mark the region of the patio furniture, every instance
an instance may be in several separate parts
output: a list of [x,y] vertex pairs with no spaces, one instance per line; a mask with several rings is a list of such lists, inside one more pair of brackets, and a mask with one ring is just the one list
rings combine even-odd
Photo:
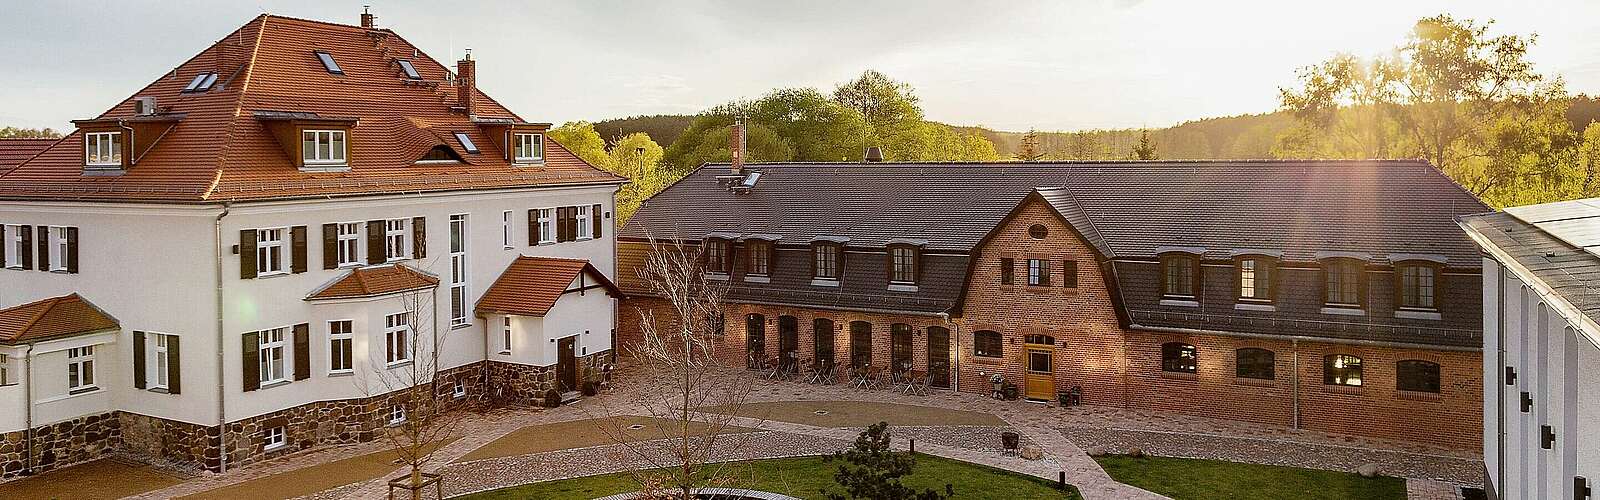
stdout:
[[1002,447],[1002,455],[1017,456],[1020,442],[1020,436],[1017,432],[1005,431],[1001,433]]
[[851,368],[851,386],[858,389],[868,389],[873,384],[871,379],[872,373],[870,364]]
[[927,372],[914,370],[907,372],[903,378],[904,382],[901,393],[911,395],[926,395],[927,391],[929,378]]

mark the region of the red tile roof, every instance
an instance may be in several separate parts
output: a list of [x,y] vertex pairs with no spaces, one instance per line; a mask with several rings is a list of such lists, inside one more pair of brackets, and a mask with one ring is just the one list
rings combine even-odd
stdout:
[[477,314],[509,314],[529,316],[544,316],[567,290],[569,285],[582,273],[587,272],[597,285],[604,287],[613,296],[622,296],[616,286],[586,260],[521,256],[510,265],[481,297],[476,306]]
[[38,153],[43,151],[56,142],[59,138],[0,138],[0,176],[12,168],[31,158]]
[[76,294],[63,295],[0,310],[0,344],[16,344],[105,331],[119,328],[119,322]]
[[409,291],[431,288],[438,284],[439,278],[401,264],[392,264],[354,269],[344,276],[311,293],[305,300],[347,299],[378,296]]
[[[541,185],[621,182],[625,179],[591,166],[554,141],[546,141],[546,163],[541,167],[513,166],[474,119],[525,120],[478,90],[473,117],[459,110],[452,71],[388,29],[372,29],[262,14],[99,116],[103,120],[133,118],[135,97],[155,97],[161,115],[182,118],[123,174],[83,176],[82,134],[76,131],[36,157],[0,175],[0,199],[203,202],[525,187]],[[349,172],[303,172],[295,167],[256,113],[264,111],[289,111],[327,117],[353,117],[359,120],[350,133]],[[413,164],[438,144],[454,148],[466,161],[458,164]],[[182,93],[191,79],[206,71],[221,75],[210,92]],[[312,50],[329,51],[343,70],[344,75],[329,74],[318,61]],[[395,58],[409,58],[423,78],[422,83],[405,79]],[[452,133],[466,132],[482,153],[466,154]]]

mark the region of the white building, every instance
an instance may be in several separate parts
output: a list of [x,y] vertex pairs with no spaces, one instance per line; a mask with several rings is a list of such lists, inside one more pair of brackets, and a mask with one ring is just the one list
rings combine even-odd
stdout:
[[1488,492],[1502,499],[1591,499],[1600,473],[1600,327],[1595,320],[1600,317],[1600,198],[1509,208],[1502,212],[1463,217],[1460,224],[1484,250],[1484,357],[1485,403],[1484,453]]
[[[333,24],[262,14],[96,118],[75,121],[77,130],[0,177],[0,443],[26,443],[0,449],[4,477],[85,460],[107,449],[122,448],[215,470],[322,443],[361,441],[402,412],[384,404],[385,378],[425,365],[420,358],[438,352],[441,384],[456,397],[540,401],[546,390],[575,391],[611,358],[615,314],[613,193],[626,180],[591,166],[543,135],[550,124],[528,122],[477,90],[471,54],[451,71],[388,29]],[[524,64],[526,47],[500,55],[507,64]]]

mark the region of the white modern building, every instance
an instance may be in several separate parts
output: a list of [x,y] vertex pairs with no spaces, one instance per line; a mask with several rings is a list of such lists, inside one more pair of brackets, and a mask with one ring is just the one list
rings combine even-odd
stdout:
[[[625,179],[595,168],[544,136],[550,124],[528,122],[478,90],[471,53],[451,70],[364,14],[358,27],[262,14],[95,118],[74,121],[77,130],[0,175],[0,468],[5,478],[85,460],[117,448],[215,471],[318,444],[362,441],[406,412],[384,401],[393,383],[437,354],[440,391],[453,400],[497,399],[538,402],[546,391],[575,392],[611,359],[615,318],[613,194]],[[508,64],[526,64],[527,47],[494,56]]]
[[1462,217],[1460,224],[1484,250],[1484,457],[1487,489],[1494,497],[1513,500],[1591,499],[1600,475],[1600,325],[1595,320],[1600,317],[1600,202],[1599,198],[1511,208],[1501,212]]

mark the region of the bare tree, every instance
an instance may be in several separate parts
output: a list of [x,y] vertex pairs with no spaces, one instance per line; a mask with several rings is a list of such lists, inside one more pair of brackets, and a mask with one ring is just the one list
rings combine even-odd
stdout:
[[[607,402],[603,409],[607,416],[603,431],[623,449],[628,458],[646,465],[631,472],[647,498],[688,498],[697,488],[728,485],[734,477],[728,463],[715,458],[716,450],[741,448],[744,434],[727,432],[748,397],[750,384],[740,365],[733,365],[717,352],[725,322],[723,301],[727,288],[726,281],[707,280],[699,247],[689,248],[679,243],[662,243],[652,238],[650,254],[637,273],[652,295],[666,304],[670,317],[659,317],[653,309],[638,309],[642,340],[627,348],[638,368],[630,373],[634,387],[618,400]],[[627,429],[629,413],[671,423],[666,439],[642,440]],[[716,412],[700,411],[715,406]]]
[[380,359],[371,359],[373,377],[361,384],[370,398],[381,398],[373,417],[381,438],[409,470],[409,474],[388,481],[391,494],[396,487],[409,490],[412,500],[420,499],[425,488],[431,485],[439,489],[439,475],[422,472],[439,447],[455,435],[460,416],[449,411],[453,391],[448,387],[441,393],[438,379],[443,338],[434,322],[434,290],[430,288],[400,293],[397,298],[402,312],[385,317],[383,338],[373,340],[383,342],[385,355]]

